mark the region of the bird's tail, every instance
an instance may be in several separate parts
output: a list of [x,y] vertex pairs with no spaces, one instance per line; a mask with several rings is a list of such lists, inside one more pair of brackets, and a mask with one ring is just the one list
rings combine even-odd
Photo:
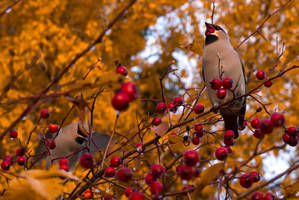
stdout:
[[239,137],[238,128],[238,116],[232,113],[221,113],[222,116],[224,120],[225,130],[233,130],[235,134],[234,138],[238,138]]

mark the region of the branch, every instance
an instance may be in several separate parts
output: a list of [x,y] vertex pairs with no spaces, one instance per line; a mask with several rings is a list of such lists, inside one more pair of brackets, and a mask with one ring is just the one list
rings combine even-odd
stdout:
[[267,16],[264,20],[256,29],[256,30],[249,35],[243,40],[241,41],[235,49],[237,49],[251,37],[257,33],[259,33],[261,29],[264,25],[269,19],[280,11],[289,4],[292,0],[288,0],[287,2],[283,4],[283,5],[273,12]]
[[0,19],[6,12],[7,14],[8,10],[12,9],[12,7],[16,5],[23,0],[18,0],[14,2],[6,8],[1,12],[0,13]]

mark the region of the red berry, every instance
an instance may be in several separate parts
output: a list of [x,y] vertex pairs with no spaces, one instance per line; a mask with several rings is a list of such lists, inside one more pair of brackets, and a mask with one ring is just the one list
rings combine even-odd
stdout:
[[287,129],[287,133],[290,135],[295,136],[298,131],[297,127],[296,126],[292,126]]
[[252,184],[250,174],[248,173],[246,173],[241,176],[239,181],[241,186],[245,188],[247,188],[251,187]]
[[104,198],[104,200],[113,200],[113,197],[110,195],[105,195]]
[[205,108],[202,104],[199,104],[195,105],[193,109],[196,114],[200,114],[204,112]]
[[283,114],[275,112],[275,114],[274,112],[271,116],[271,120],[274,126],[276,127],[283,126],[285,122],[285,119]]
[[260,176],[258,172],[256,171],[252,171],[250,174],[251,183],[252,182],[258,182],[260,180]]
[[167,104],[169,111],[174,112],[176,112],[177,108],[174,103],[175,102],[170,102],[169,104],[168,102],[168,106]]
[[282,137],[284,142],[288,144],[291,140],[291,136],[287,133],[284,133]]
[[116,173],[116,170],[112,167],[107,167],[105,171],[105,176],[110,177],[114,177]]
[[251,200],[263,200],[263,194],[259,192],[254,192],[251,197]]
[[135,190],[135,189],[131,187],[127,187],[129,188],[126,188],[125,193],[126,197],[129,197]]
[[265,78],[265,74],[264,71],[258,71],[256,74],[257,79],[259,80],[263,80]]
[[18,132],[14,129],[10,131],[9,134],[10,138],[17,138],[18,134]]
[[65,171],[69,171],[69,169],[68,165],[60,165],[60,169]]
[[266,194],[263,199],[264,200],[276,200],[277,198],[275,195],[269,192],[267,193]]
[[257,117],[255,118],[251,121],[251,126],[256,129],[259,128],[260,123],[259,125],[260,121],[261,120]]
[[177,174],[179,175],[180,171],[180,168],[184,166],[184,165],[181,164],[177,166],[176,169]]
[[9,170],[11,165],[11,162],[8,160],[3,160],[1,164],[2,171],[3,170]]
[[152,183],[151,186],[151,193],[155,196],[156,196],[160,195],[163,191],[163,186],[160,182],[156,181]]
[[184,154],[184,161],[186,165],[191,166],[195,166],[199,161],[199,157],[198,152],[193,150],[188,150],[190,151],[186,151]]
[[175,97],[173,101],[175,106],[178,107],[176,106],[181,106],[183,103],[183,101],[181,97]]
[[116,69],[116,73],[120,74],[124,76],[127,76],[128,72],[125,66],[118,66]]
[[233,80],[231,78],[227,77],[228,78],[224,78],[222,81],[222,86],[226,89],[231,89],[233,85]]
[[110,161],[110,166],[113,167],[117,167],[122,163],[121,158],[117,156],[113,156]]
[[224,138],[228,140],[233,139],[234,135],[235,135],[234,131],[230,130],[226,130],[224,136]]
[[130,99],[130,101],[132,101],[138,98],[138,89],[136,85],[132,82],[126,82],[124,83],[123,83],[121,87],[120,92],[124,93],[128,95]]
[[155,117],[152,122],[153,125],[156,126],[160,125],[162,121],[161,118],[157,117]]
[[141,142],[139,143],[137,143],[136,146],[137,152],[141,153],[142,152],[144,151],[143,143]]
[[182,167],[181,166],[179,170],[179,174],[181,178],[181,179],[185,180],[189,180],[194,176],[194,172],[192,168],[192,167],[184,165]]
[[59,165],[68,165],[69,164],[69,160],[66,158],[61,158],[59,161]]
[[222,161],[223,160],[227,157],[228,153],[227,149],[224,147],[220,147],[216,149],[215,154],[215,155],[217,159]]
[[192,138],[192,142],[194,145],[198,145],[200,142],[200,137],[194,137]]
[[145,198],[143,194],[139,192],[134,192],[129,196],[129,200],[144,200]]
[[224,138],[224,143],[226,146],[230,146],[234,145],[234,141],[231,137],[231,139]]
[[40,117],[46,119],[50,116],[50,113],[48,109],[42,109],[40,112]]
[[261,131],[265,134],[269,134],[272,133],[274,126],[271,120],[266,119],[262,121],[261,120],[260,127]]
[[18,147],[16,150],[16,155],[19,156],[23,156],[25,154],[26,150],[26,149],[22,147]]
[[88,169],[88,168],[92,168],[94,164],[94,160],[93,156],[89,153],[86,153],[82,155],[80,159],[80,162],[81,166]]
[[272,86],[273,82],[271,80],[267,80],[264,84],[264,86],[268,88]]
[[56,133],[57,132],[59,128],[58,125],[54,124],[49,124],[48,129],[49,132],[52,133]]
[[295,147],[298,143],[298,137],[294,136],[291,136],[291,139],[289,143],[288,144],[293,147]]
[[194,175],[195,177],[199,177],[199,175],[200,175],[202,170],[199,168],[195,168],[194,171]]
[[217,89],[217,97],[220,99],[224,99],[226,95],[227,91],[226,93],[226,89],[222,88],[221,87],[218,91]]
[[130,101],[130,97],[125,93],[124,92],[120,92],[115,94],[111,101],[113,108],[119,111],[122,111],[127,109],[129,105]]
[[213,79],[210,83],[212,89],[217,90],[221,88],[222,84],[221,80],[217,79]]
[[117,179],[124,182],[129,182],[132,178],[133,177],[133,173],[132,173],[131,169],[127,168],[124,168],[120,169],[117,173]]
[[145,177],[145,182],[149,185],[157,179],[150,173],[148,173]]
[[254,132],[254,136],[259,139],[263,138],[264,137],[264,133],[259,129],[256,129]]
[[194,126],[194,130],[197,132],[199,132],[203,131],[203,126],[199,124],[197,124]]
[[55,141],[52,139],[48,139],[46,143],[46,146],[50,149],[52,150],[55,149],[56,145]]
[[165,170],[164,166],[163,166],[159,164],[154,164],[151,168],[151,172],[154,177],[158,178],[162,175],[164,175],[165,171]]
[[24,165],[27,159],[25,156],[20,156],[17,158],[17,162],[20,166]]
[[157,112],[162,114],[165,113],[165,112],[167,109],[166,105],[164,104],[166,103],[161,102],[157,104],[156,109]]
[[232,150],[230,146],[225,146],[226,149],[229,154],[232,153]]

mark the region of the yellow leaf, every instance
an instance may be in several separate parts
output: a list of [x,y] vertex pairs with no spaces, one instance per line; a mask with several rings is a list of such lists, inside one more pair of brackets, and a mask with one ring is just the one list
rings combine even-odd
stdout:
[[184,151],[184,146],[182,137],[181,137],[177,135],[169,135],[168,138],[171,148],[171,150],[175,152],[176,153],[182,154]]
[[221,162],[214,165],[213,165],[205,170],[201,173],[200,178],[196,183],[196,187],[202,188],[203,187],[210,184],[217,176],[220,170],[223,169],[224,165],[222,162]]

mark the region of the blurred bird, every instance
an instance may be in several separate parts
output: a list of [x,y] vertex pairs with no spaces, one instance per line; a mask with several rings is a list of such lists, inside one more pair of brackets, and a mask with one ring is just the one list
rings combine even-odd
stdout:
[[[209,98],[212,105],[213,109],[222,104],[246,93],[246,79],[243,65],[238,53],[234,49],[230,42],[228,34],[220,26],[213,24],[205,23],[206,26],[204,51],[202,61],[202,73],[208,93]],[[244,118],[246,109],[246,97],[242,97],[234,100],[229,104],[220,108],[220,113],[224,121],[226,130],[233,130],[235,134],[235,138],[239,137],[238,129],[243,127]],[[221,99],[217,95],[217,91],[211,87],[211,81],[214,79],[222,79],[228,77],[232,79],[233,83],[232,89],[230,89],[225,97]]]
[[[79,109],[80,117],[79,121],[72,123],[61,128],[58,133],[52,133],[48,132],[45,134],[45,138],[41,139],[35,151],[36,155],[44,154],[43,158],[46,157],[46,167],[47,169],[51,166],[52,162],[58,162],[62,158],[68,158],[69,162],[69,169],[73,170],[76,164],[83,153],[87,152],[87,150],[82,150],[85,145],[89,144],[89,153],[93,154],[105,149],[111,136],[101,133],[93,132],[91,138],[89,136],[89,128],[85,118],[86,118],[87,104],[84,100],[70,99]],[[56,146],[54,149],[48,151],[46,147],[46,141],[51,138],[55,140]],[[37,159],[41,159],[37,155]]]

